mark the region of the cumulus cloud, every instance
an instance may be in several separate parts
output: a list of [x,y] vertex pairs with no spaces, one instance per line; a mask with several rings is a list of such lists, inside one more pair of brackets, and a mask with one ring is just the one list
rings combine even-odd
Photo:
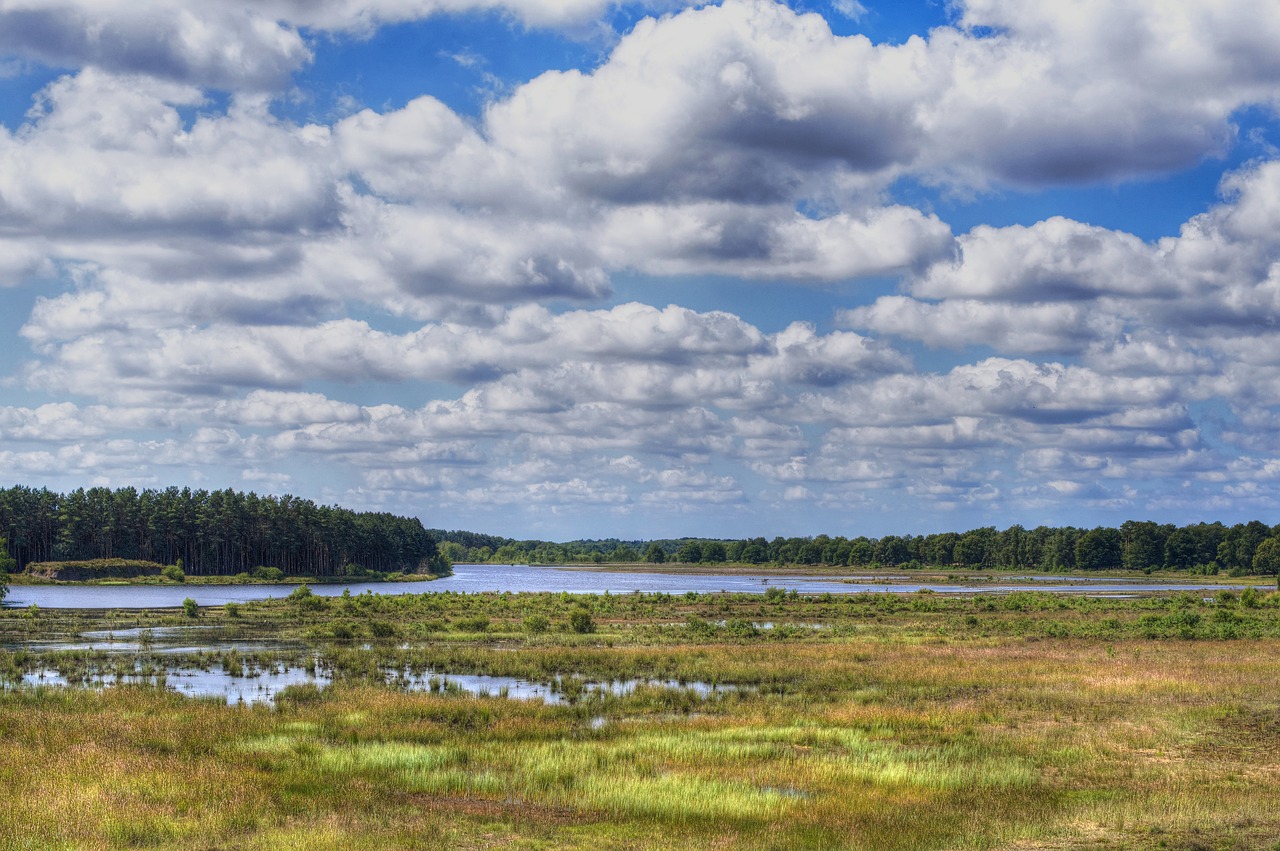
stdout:
[[[330,41],[433,15],[487,10],[529,26],[588,27],[613,7],[604,0],[354,0],[152,4],[0,2],[0,54],[74,69],[39,92],[24,123],[0,132],[0,297],[20,306],[29,360],[14,370],[35,402],[0,410],[0,461],[18,473],[135,481],[151,466],[205,477],[220,468],[267,487],[308,486],[309,468],[334,466],[360,500],[389,505],[429,492],[435,505],[619,511],[689,506],[727,516],[746,505],[796,502],[835,512],[865,507],[871,490],[907,504],[970,510],[1025,501],[1138,505],[1144,482],[1188,481],[1205,498],[1270,499],[1267,429],[1280,403],[1280,161],[1255,161],[1223,179],[1221,201],[1156,241],[1064,217],[956,234],[926,203],[931,195],[1109,181],[1176,170],[1228,150],[1241,108],[1277,103],[1280,12],[1255,5],[1081,1],[1050,6],[978,0],[957,5],[957,22],[893,45],[834,35],[825,19],[766,0],[634,4],[672,14],[642,21],[585,70],[550,70],[492,97],[477,116],[462,116],[430,93],[324,124],[280,120],[270,96]],[[679,306],[682,278],[751,279],[753,287],[830,286],[828,314],[771,316]],[[653,276],[673,279],[660,301],[600,307],[622,272],[637,289]]]
[[119,0],[91,2],[84,0],[7,0],[0,9],[0,51],[63,67],[91,65],[112,71],[141,74],[198,85],[232,89],[272,89],[284,85],[293,71],[312,57],[296,28],[279,21],[248,4],[234,3],[193,4],[171,0],[152,0],[143,4]]
[[[194,2],[187,0],[147,0],[146,4],[121,0],[7,0],[0,8],[0,51],[59,67],[91,66],[221,89],[277,90],[286,87],[293,73],[314,58],[302,30],[366,36],[383,26],[450,14],[497,12],[529,26],[579,29],[594,21],[615,4],[610,0],[289,0]],[[682,5],[674,0],[638,1],[628,4],[662,10]]]
[[199,105],[204,99],[197,89],[142,77],[121,77],[90,69],[56,80],[43,91],[26,124],[16,133],[0,128],[0,219],[10,227],[44,236],[131,238],[189,233],[222,238],[246,233],[285,234],[305,229],[321,229],[336,223],[337,210],[333,181],[326,176],[327,165],[310,150],[326,143],[326,129],[288,126],[271,119],[264,101],[254,98],[237,99],[226,114],[199,118],[186,128],[177,107]]

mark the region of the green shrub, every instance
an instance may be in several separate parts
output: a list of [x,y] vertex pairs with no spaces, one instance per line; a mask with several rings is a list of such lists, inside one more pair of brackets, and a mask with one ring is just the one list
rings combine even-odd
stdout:
[[576,609],[569,615],[569,625],[571,630],[576,633],[582,634],[595,633],[596,625],[590,613],[584,609]]
[[538,634],[546,632],[550,626],[550,621],[546,616],[539,614],[534,614],[525,618],[522,625],[524,630],[530,634]]
[[368,625],[371,633],[373,637],[383,639],[397,637],[398,631],[394,624],[383,620],[371,620]]
[[189,597],[184,599],[182,605],[185,615],[189,618],[197,618],[199,615],[199,604],[193,599]]
[[184,582],[186,577],[185,573],[179,564],[165,566],[161,571],[161,575],[165,578],[177,582]]
[[224,607],[227,617],[232,618],[239,618],[241,615],[241,609],[239,604],[234,602],[226,602]]
[[325,598],[317,595],[305,584],[303,584],[294,589],[288,596],[288,601],[305,610],[317,610],[324,609],[328,606]]
[[283,571],[276,567],[260,566],[253,571],[253,576],[256,578],[269,581],[279,581],[283,579],[285,575]]

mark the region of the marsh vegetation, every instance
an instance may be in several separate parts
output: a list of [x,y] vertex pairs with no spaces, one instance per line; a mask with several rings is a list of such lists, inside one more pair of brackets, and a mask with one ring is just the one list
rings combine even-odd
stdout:
[[[911,848],[1272,848],[1280,830],[1280,715],[1274,685],[1280,672],[1280,594],[1258,589],[1106,600],[1030,592],[955,598],[929,593],[802,596],[778,590],[756,595],[438,594],[325,598],[300,592],[289,599],[184,610],[4,610],[0,619],[0,762],[9,804],[0,814],[0,843],[8,847],[137,847]],[[157,684],[176,666],[230,670],[299,669],[317,674],[257,703],[185,697]],[[443,685],[450,674],[556,684],[557,699],[497,689],[487,696]],[[67,682],[92,684],[107,672],[151,672],[151,680],[96,688],[18,685],[36,670],[56,671]]]

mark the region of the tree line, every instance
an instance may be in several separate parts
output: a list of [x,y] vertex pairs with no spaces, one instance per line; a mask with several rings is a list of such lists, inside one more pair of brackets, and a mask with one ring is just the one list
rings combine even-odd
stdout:
[[433,538],[418,519],[325,506],[294,496],[263,496],[231,490],[149,489],[92,487],[62,494],[19,486],[0,490],[0,539],[17,572],[34,562],[127,559],[180,565],[187,575],[231,575],[271,566],[291,575],[334,576],[368,573],[448,571]]
[[452,562],[493,563],[630,563],[649,562],[771,564],[914,567],[923,565],[997,569],[1030,569],[1054,572],[1123,569],[1148,572],[1159,570],[1212,574],[1223,572],[1239,575],[1280,573],[1280,527],[1254,521],[1227,526],[1219,522],[1178,526],[1147,521],[1128,521],[1117,527],[1038,527],[1030,530],[1017,525],[1002,530],[992,527],[924,535],[888,535],[880,538],[831,536],[734,539],[582,540],[561,543],[533,540],[521,541],[469,532],[433,530],[443,553]]

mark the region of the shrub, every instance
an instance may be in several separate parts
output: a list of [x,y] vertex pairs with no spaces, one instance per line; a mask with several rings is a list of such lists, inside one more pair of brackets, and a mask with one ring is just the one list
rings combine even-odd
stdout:
[[454,628],[462,632],[472,632],[476,633],[487,632],[490,626],[490,619],[487,617],[458,618],[453,624]]
[[185,582],[185,573],[179,564],[165,566],[161,571],[161,575],[165,578],[177,582]]
[[185,615],[189,618],[197,618],[199,615],[199,604],[193,599],[189,597],[184,599],[182,605]]
[[230,618],[239,618],[241,614],[240,604],[233,602],[227,602],[224,606],[226,614]]
[[716,626],[702,618],[695,615],[691,615],[687,618],[686,625],[686,629],[691,637],[700,638],[708,638],[714,635],[716,631]]
[[532,634],[538,634],[546,632],[550,626],[550,621],[546,616],[539,614],[534,614],[525,618],[523,622],[523,627],[526,632]]
[[283,571],[275,567],[259,566],[253,572],[253,576],[259,579],[271,581],[279,581],[283,579],[285,575]]
[[397,629],[394,624],[383,620],[371,620],[368,625],[371,633],[373,637],[383,639],[396,637],[398,633]]
[[569,625],[572,631],[576,633],[583,634],[593,633],[597,627],[590,613],[584,609],[578,609],[571,612],[569,619]]
[[300,608],[311,610],[322,609],[326,607],[326,602],[323,597],[314,594],[308,586],[304,584],[294,589],[288,596],[288,601],[295,604]]

